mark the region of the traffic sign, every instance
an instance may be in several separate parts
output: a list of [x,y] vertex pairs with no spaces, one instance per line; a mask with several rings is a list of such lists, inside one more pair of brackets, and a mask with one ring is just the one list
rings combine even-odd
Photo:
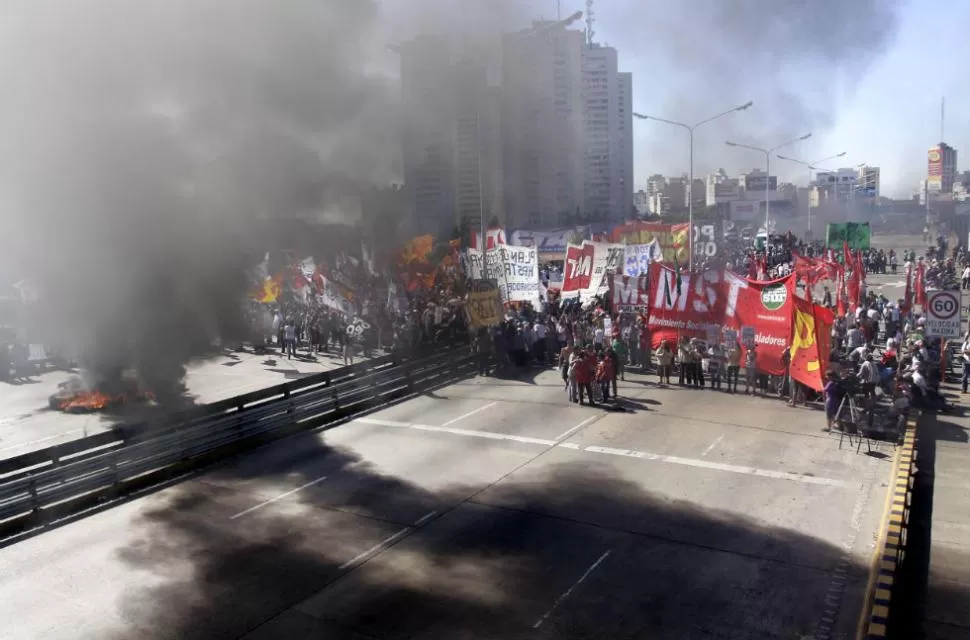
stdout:
[[962,336],[961,299],[960,292],[948,291],[932,291],[927,294],[926,317],[926,331],[931,336],[950,338],[957,338]]

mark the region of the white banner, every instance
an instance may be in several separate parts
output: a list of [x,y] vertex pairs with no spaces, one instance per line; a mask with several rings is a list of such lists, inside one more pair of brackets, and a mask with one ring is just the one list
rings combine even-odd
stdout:
[[501,245],[485,252],[485,263],[483,268],[482,252],[475,249],[467,249],[467,266],[469,278],[478,279],[493,279],[497,281],[502,302],[527,301],[538,307],[540,301],[538,263],[536,249],[509,245]]
[[337,286],[327,278],[323,278],[323,283],[322,292],[318,297],[319,304],[344,313],[350,315],[355,314],[355,309],[352,303],[342,294]]
[[624,262],[623,275],[632,276],[647,275],[650,264],[655,261],[660,262],[664,259],[658,239],[654,238],[650,243],[642,244],[626,245],[624,252]]
[[[570,238],[577,234],[576,228],[566,228],[562,229],[532,231],[530,230],[515,230],[510,233],[510,244],[518,246],[531,247],[542,253],[557,253],[564,254]],[[581,238],[584,231],[579,231]]]
[[608,273],[622,273],[624,262],[624,254],[625,245],[620,244],[602,243],[593,243],[594,248],[590,286],[580,293],[580,300],[584,303],[595,296],[605,294],[609,289]]

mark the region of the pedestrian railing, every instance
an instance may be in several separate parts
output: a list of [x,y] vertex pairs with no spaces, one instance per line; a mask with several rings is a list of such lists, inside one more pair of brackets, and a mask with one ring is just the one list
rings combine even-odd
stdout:
[[339,422],[376,407],[401,400],[423,390],[443,384],[475,368],[466,348],[455,348],[419,360],[386,356],[173,414],[158,422],[122,426],[101,434],[0,461],[0,540],[15,536],[141,488],[147,487],[248,449],[291,434]]

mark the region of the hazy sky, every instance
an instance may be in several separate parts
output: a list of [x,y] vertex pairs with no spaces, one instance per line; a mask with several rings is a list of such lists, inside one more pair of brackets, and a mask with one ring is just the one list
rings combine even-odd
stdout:
[[[813,138],[782,153],[812,162],[846,150],[844,161],[827,167],[852,166],[864,162],[882,167],[882,188],[884,195],[907,197],[926,173],[926,150],[940,140],[940,97],[946,95],[946,141],[960,151],[960,167],[968,167],[970,147],[970,83],[962,73],[970,56],[970,42],[966,38],[966,25],[970,24],[970,3],[963,0],[904,0],[895,4],[895,29],[882,32],[882,49],[872,46],[868,60],[861,54],[854,63],[851,49],[831,66],[827,88],[819,85],[826,80],[824,68],[809,57],[779,69],[752,63],[746,69],[756,106],[749,110],[700,128],[696,134],[695,174],[703,174],[722,165],[731,174],[740,169],[764,166],[763,156],[754,152],[722,147],[725,137],[764,147],[813,131]],[[669,37],[659,33],[663,17],[637,13],[642,1],[599,1],[596,5],[596,38],[619,48],[620,69],[634,72],[635,111],[675,120],[700,120],[745,101],[746,96],[734,95],[721,100],[705,95],[706,105],[686,115],[671,106],[669,87],[678,83],[675,76],[684,72],[662,49],[670,50]],[[658,123],[635,121],[635,169],[639,185],[651,174],[687,172],[687,133]],[[757,78],[780,78],[779,83],[790,88],[803,82],[805,97],[812,99],[828,93],[830,123],[823,118],[806,126],[795,121],[785,137],[784,128],[773,127],[781,136],[756,140],[762,119],[778,117],[771,95],[773,82]],[[772,160],[783,179],[804,183],[807,171],[800,166]],[[701,70],[698,81],[717,80],[717,63]],[[682,157],[666,145],[683,137]],[[744,52],[728,52],[735,66]],[[631,12],[640,18],[631,27]],[[834,12],[829,18],[837,22],[841,17]],[[685,6],[699,3],[687,0]]]

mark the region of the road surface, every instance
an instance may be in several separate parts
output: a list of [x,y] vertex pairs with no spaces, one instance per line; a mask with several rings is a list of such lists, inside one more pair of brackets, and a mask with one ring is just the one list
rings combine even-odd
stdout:
[[0,549],[0,638],[91,639],[153,638],[338,639],[565,639],[850,638],[856,629],[877,534],[885,509],[893,452],[891,445],[858,453],[824,431],[823,413],[770,399],[656,386],[653,380],[631,374],[621,386],[624,412],[567,405],[557,373],[537,370],[518,379],[474,378],[319,434],[308,434],[271,445],[178,484]]
[[[57,390],[57,385],[74,374],[54,370],[35,377],[31,383],[12,385],[0,382],[0,460],[103,431],[131,416],[132,412],[116,414],[68,414],[48,408],[48,397]],[[342,366],[342,356],[320,354],[311,358],[303,350],[297,359],[280,358],[277,354],[257,355],[250,351],[226,352],[191,364],[185,377],[186,401],[202,403],[213,402],[278,384],[307,375]],[[142,409],[134,408],[135,414]]]

